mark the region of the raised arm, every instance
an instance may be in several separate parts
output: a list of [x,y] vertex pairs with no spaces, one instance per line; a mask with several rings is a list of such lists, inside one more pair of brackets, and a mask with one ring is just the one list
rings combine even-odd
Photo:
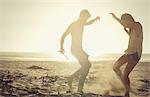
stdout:
[[124,28],[132,28],[136,27],[136,23],[132,22],[119,19],[114,13],[110,13],[114,19],[118,21],[123,27],[124,25]]
[[65,51],[63,47],[65,38],[70,32],[70,25],[68,28],[63,34],[60,41],[60,48],[59,52],[63,54],[65,53]]
[[86,25],[90,25],[94,23],[96,21],[100,20],[100,17],[98,15],[96,18],[92,19],[86,23],[84,24]]
[[114,13],[110,13],[115,20],[116,20],[122,25],[121,19],[118,18]]

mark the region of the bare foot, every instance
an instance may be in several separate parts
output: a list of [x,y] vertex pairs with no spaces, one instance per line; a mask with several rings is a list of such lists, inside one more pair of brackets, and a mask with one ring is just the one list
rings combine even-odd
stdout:
[[104,94],[104,96],[109,95],[110,90],[109,92],[109,90],[104,90],[103,96]]
[[68,81],[69,90],[72,90],[72,83],[73,79],[70,77],[67,79]]
[[78,90],[77,92],[78,94],[82,94],[85,93],[81,90]]
[[129,94],[125,94],[125,96],[123,97],[130,97]]

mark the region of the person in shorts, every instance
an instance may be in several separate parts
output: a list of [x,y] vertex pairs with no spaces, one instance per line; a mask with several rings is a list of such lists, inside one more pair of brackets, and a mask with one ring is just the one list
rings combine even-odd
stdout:
[[[139,61],[141,57],[142,53],[143,34],[143,32],[142,25],[138,22],[136,22],[130,14],[126,13],[121,16],[121,19],[118,18],[114,13],[110,13],[114,19],[118,21],[124,28],[125,32],[129,35],[129,38],[128,47],[124,54],[117,60],[113,66],[113,69],[118,76],[122,82],[125,88],[125,92],[124,97],[130,97],[129,93],[130,89],[130,82],[129,75],[133,69]],[[126,62],[127,64],[123,72],[120,69],[120,67],[124,65]]]

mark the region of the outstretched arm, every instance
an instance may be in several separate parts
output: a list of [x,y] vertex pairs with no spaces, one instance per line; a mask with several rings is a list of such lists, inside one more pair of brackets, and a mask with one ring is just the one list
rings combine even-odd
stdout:
[[100,17],[98,16],[94,19],[92,19],[85,24],[86,25],[90,25],[94,23],[96,21],[100,20]]
[[115,20],[117,20],[122,26],[122,23],[120,19],[113,13],[110,13]]
[[123,27],[124,25],[124,28],[132,28],[136,27],[136,23],[132,22],[119,19],[114,13],[110,13],[114,19],[118,21]]
[[60,48],[59,52],[63,54],[65,53],[65,51],[63,47],[65,38],[70,32],[70,30],[69,32],[70,26],[64,33],[61,38],[60,43]]

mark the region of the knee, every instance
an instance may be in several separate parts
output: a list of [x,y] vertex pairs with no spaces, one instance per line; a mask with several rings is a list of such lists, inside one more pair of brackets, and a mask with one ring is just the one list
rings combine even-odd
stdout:
[[91,69],[91,64],[85,64],[87,65],[82,65],[82,67],[84,70],[85,71],[89,71],[90,67]]
[[129,75],[128,73],[124,72],[124,78],[127,79],[128,79]]
[[128,85],[130,84],[130,80],[128,76],[129,75],[124,75],[124,83]]
[[127,83],[129,82],[129,77],[128,76],[124,76],[124,80],[126,84]]
[[90,61],[86,61],[84,64],[84,67],[88,69],[91,68],[92,65],[91,65]]
[[88,68],[92,68],[90,67],[92,66],[90,62],[88,65]]
[[115,65],[114,64],[113,69],[114,72],[117,72],[121,69]]
[[91,64],[87,64],[83,66],[83,68],[88,70],[89,69],[91,68]]
[[88,60],[87,67],[88,68],[90,69],[92,65],[91,64]]

